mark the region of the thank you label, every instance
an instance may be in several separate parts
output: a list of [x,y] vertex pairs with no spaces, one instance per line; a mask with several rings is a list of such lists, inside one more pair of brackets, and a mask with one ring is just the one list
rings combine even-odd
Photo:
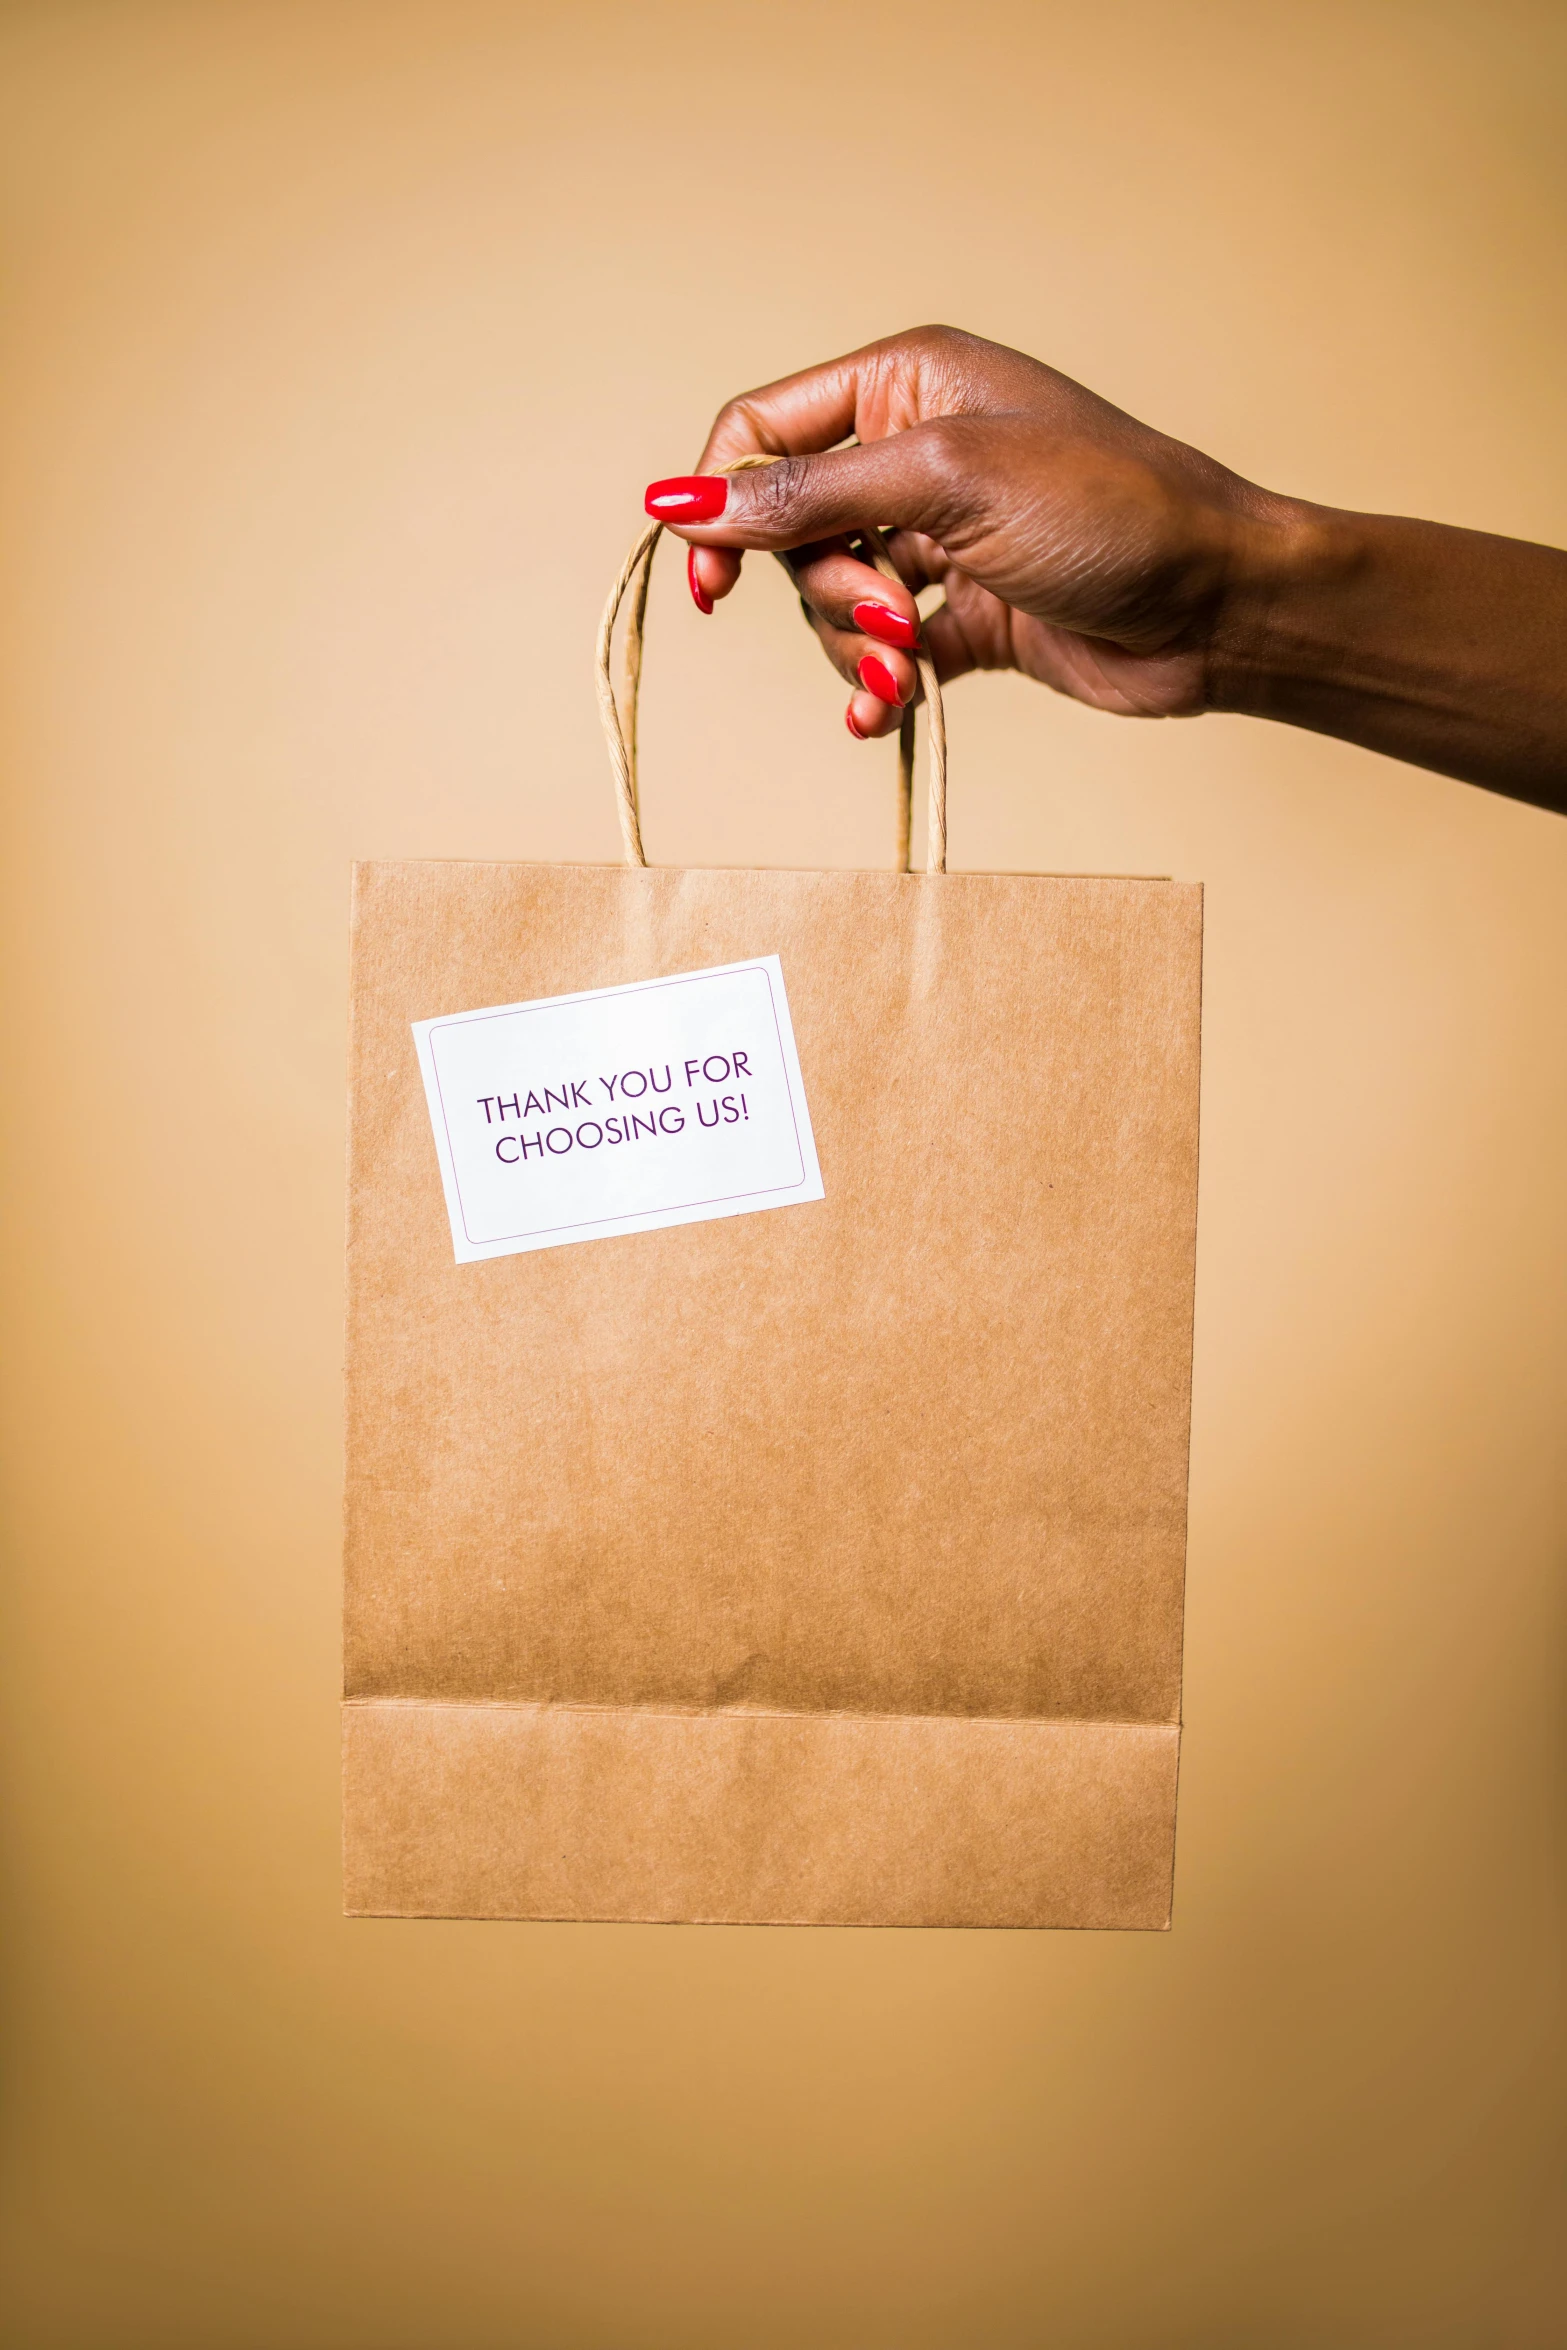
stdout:
[[431,1018],[413,1024],[457,1259],[463,1262],[820,1200],[823,1192],[779,959],[775,956],[580,994]]

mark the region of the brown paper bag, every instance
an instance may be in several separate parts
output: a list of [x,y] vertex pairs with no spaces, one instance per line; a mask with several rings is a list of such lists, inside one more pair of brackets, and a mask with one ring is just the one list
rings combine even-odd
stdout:
[[[1164,881],[926,873],[665,870],[385,862],[358,868],[354,909],[344,1750],[346,1907],[354,1915],[1162,1928],[1170,1918],[1178,1739],[1197,1153],[1201,890]],[[820,1201],[456,1264],[410,1023],[778,955],[825,1188]],[[633,752],[616,754],[628,851],[640,857]],[[944,861],[944,774],[932,756],[932,863]],[[634,556],[633,670],[653,532]]]

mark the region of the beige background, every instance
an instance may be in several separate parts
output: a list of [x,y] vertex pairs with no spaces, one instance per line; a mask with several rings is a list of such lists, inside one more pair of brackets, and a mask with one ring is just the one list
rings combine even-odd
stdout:
[[[345,1924],[338,1916],[336,1726],[343,1031],[350,856],[610,857],[616,838],[587,665],[594,615],[650,474],[687,466],[725,392],[927,316],[1018,343],[1277,487],[1567,542],[1563,436],[1567,16],[1555,5],[819,5],[55,4],[0,11],[9,248],[5,559],[11,1520],[18,1563],[5,1633],[9,2339],[30,2350],[703,2350],[712,2345],[1148,2350],[1561,2344],[1545,2248],[1555,2211],[1564,1421],[1567,1377],[1567,823],[1334,745],[1232,719],[1138,730],[993,679],[952,696],[956,864],[1164,872],[1208,882],[1208,991],[1187,1698],[1175,1931],[1167,1938]],[[646,809],[659,861],[869,864],[888,853],[891,750],[858,751],[772,566],[704,623],[669,566],[651,628]]]

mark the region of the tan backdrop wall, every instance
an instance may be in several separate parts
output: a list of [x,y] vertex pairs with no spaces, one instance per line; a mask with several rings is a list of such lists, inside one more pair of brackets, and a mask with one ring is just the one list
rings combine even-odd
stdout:
[[[1205,1104],[1185,1760],[1174,1932],[1167,1938],[344,1924],[336,1870],[339,1339],[347,865],[352,855],[611,858],[616,835],[589,687],[592,622],[649,475],[689,465],[724,393],[904,324],[941,316],[1034,351],[1277,487],[1567,542],[1560,253],[1567,220],[1567,16],[1555,5],[820,5],[54,4],[2,12],[9,267],[4,619],[9,792],[9,1468],[16,1565],[6,1639],[9,2338],[27,2350],[690,2350],[813,2343],[853,2350],[1217,2350],[1560,2345],[1545,2248],[1554,2216],[1567,1296],[1567,823],[1333,744],[1229,719],[1138,730],[992,679],[952,696],[956,864],[1169,873],[1209,884]],[[651,627],[646,796],[651,854],[664,862],[874,863],[888,855],[889,751],[857,751],[773,566],[704,623],[669,565]]]

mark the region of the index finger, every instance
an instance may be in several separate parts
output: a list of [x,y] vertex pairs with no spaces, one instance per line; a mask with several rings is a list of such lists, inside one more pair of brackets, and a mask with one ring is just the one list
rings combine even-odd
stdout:
[[858,388],[853,355],[802,372],[738,396],[726,403],[716,418],[698,464],[699,473],[718,473],[743,456],[758,454],[775,456],[810,453],[830,448],[856,430]]
[[697,470],[714,474],[747,454],[792,455],[822,452],[852,436],[864,441],[878,439],[963,404],[951,383],[939,383],[940,369],[932,365],[937,343],[946,341],[946,331],[926,329],[888,338],[740,395],[728,402],[715,420]]
[[[882,342],[800,372],[731,399],[717,415],[697,467],[697,474],[718,474],[749,456],[782,456],[827,450],[852,435],[868,438],[870,415],[889,404],[862,396],[884,371],[892,345]],[[687,557],[692,593],[704,610],[731,591],[739,578],[742,557],[738,550],[695,546]]]

